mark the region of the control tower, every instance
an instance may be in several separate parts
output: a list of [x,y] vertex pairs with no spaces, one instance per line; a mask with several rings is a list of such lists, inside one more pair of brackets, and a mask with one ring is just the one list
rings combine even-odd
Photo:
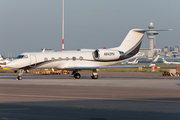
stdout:
[[[154,52],[153,48],[154,50],[153,46],[153,44],[154,46],[153,41],[155,37],[158,33],[155,31],[150,31],[146,32],[147,34],[147,36],[149,40],[149,49],[150,49],[148,53],[148,58],[153,58],[153,50]],[[154,26],[152,22],[151,22],[149,26],[147,27],[151,30],[155,29],[154,28]]]

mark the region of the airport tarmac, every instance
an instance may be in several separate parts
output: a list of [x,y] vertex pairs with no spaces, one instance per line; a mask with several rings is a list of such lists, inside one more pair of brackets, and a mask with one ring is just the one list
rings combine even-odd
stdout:
[[0,73],[0,120],[7,119],[11,120],[12,119],[21,120],[25,119],[29,120],[34,119],[53,119],[76,120],[111,120],[128,119],[126,120],[153,119],[180,119],[180,77],[176,77],[162,76],[162,73],[119,72],[99,72],[99,79],[95,80],[91,79],[90,76],[91,72],[81,72],[82,78],[78,80],[73,78],[71,75],[37,75],[29,73],[23,74],[23,80],[17,81],[15,79],[18,73]]

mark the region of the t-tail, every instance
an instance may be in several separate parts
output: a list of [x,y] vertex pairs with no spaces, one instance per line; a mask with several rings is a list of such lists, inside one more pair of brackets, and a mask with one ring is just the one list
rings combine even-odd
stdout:
[[119,47],[111,48],[112,49],[118,50],[122,52],[121,53],[125,54],[121,57],[119,58],[124,59],[130,58],[132,57],[138,53],[142,42],[142,40],[144,36],[145,32],[150,31],[168,31],[171,29],[162,30],[158,30],[152,29],[154,30],[146,29],[133,29],[129,31],[129,32]]
[[115,49],[120,51],[124,53],[123,59],[129,58],[132,57],[138,53],[141,45],[142,41],[145,31],[141,32],[143,31],[138,31],[137,29],[133,29],[129,31],[129,32],[119,47],[113,48],[111,49]]

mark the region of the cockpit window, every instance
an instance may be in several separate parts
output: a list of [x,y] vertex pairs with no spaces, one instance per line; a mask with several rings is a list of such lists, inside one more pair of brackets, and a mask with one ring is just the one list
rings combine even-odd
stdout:
[[28,55],[19,55],[15,58],[17,59],[28,58]]

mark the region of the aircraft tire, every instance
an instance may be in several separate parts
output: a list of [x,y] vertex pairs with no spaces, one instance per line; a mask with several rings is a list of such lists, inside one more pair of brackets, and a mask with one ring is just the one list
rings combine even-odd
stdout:
[[18,76],[16,80],[22,80],[22,77],[20,76]]
[[78,73],[77,72],[74,76],[75,79],[80,79],[81,77],[82,76]]
[[93,79],[98,79],[98,75],[94,75],[90,77]]

